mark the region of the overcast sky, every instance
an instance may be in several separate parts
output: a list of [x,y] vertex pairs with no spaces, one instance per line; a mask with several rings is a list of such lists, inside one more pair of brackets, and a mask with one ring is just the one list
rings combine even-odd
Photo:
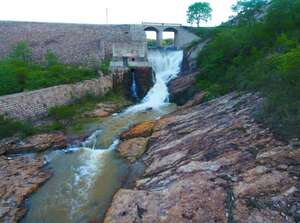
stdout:
[[[108,8],[108,22],[112,24],[128,24],[146,22],[153,22],[176,23],[186,24],[186,12],[189,5],[195,2],[195,0],[0,0],[0,20],[27,21],[54,22],[79,23],[106,24],[106,8]],[[211,22],[201,25],[210,26],[218,25],[222,22],[227,20],[232,13],[230,6],[236,2],[236,0],[205,0],[210,3],[213,10],[213,16]]]

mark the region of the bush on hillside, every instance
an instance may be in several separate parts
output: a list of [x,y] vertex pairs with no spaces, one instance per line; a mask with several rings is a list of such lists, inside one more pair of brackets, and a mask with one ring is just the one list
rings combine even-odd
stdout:
[[[26,90],[33,90],[57,85],[73,83],[97,77],[97,71],[89,68],[67,65],[60,63],[56,55],[49,49],[45,55],[43,64],[34,63],[31,59],[31,51],[25,42],[21,42],[14,46],[10,55],[8,58],[4,58],[0,60],[0,95],[3,95],[20,92]],[[107,73],[107,65],[100,68]]]
[[300,0],[273,0],[264,21],[253,24],[244,24],[237,26],[225,26],[216,28],[213,33],[212,39],[206,47],[198,56],[198,65],[201,71],[197,78],[197,85],[203,90],[208,92],[208,99],[210,99],[234,90],[243,90],[258,91],[262,92],[266,99],[259,118],[278,132],[293,137],[299,137],[300,133],[300,34]]

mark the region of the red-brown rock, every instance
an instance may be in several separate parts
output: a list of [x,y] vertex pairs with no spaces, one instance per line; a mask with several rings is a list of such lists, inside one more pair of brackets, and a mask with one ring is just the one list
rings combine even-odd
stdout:
[[135,125],[128,130],[122,133],[120,137],[122,138],[120,139],[129,139],[139,137],[148,137],[152,134],[154,127],[156,123],[156,121],[148,121]]

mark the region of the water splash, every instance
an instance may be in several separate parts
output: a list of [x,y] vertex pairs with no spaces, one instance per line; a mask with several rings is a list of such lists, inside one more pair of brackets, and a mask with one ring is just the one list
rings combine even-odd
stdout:
[[183,57],[183,50],[172,50],[156,49],[154,50],[149,50],[148,55],[148,59],[154,70],[156,75],[156,81],[154,85],[147,94],[144,98],[140,104],[131,107],[126,110],[125,113],[137,112],[149,109],[159,110],[162,106],[166,105],[169,101],[169,94],[167,84],[170,80],[174,79],[180,71],[182,61]]
[[135,73],[133,71],[132,73],[132,78],[131,93],[132,97],[136,100],[140,99],[139,98],[137,92],[137,86],[135,77]]

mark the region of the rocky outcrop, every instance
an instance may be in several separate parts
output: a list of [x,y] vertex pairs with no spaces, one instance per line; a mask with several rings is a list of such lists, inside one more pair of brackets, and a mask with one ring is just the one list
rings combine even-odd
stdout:
[[4,139],[0,141],[0,148],[1,154],[23,153],[24,152],[40,152],[44,151],[48,149],[56,149],[60,148],[62,149],[66,147],[67,145],[67,140],[64,134],[62,133],[50,133],[48,134],[39,134],[28,137],[22,140],[17,137],[15,137]]
[[148,143],[148,138],[140,137],[138,138],[136,138],[130,139],[120,143],[118,146],[117,150],[120,154],[121,156],[125,158],[131,162],[133,162],[140,158],[144,153],[146,151],[147,141]]
[[197,56],[208,43],[211,40],[209,39],[203,39],[199,40],[197,42],[191,43],[190,47],[189,47],[184,50],[183,63],[182,61],[181,73],[189,73],[194,72],[198,70],[197,63]]
[[136,183],[134,189],[121,189],[115,194],[112,204],[105,217],[104,223],[154,222],[195,222],[199,223],[216,222],[258,223],[275,222],[299,222],[300,218],[300,171],[299,167],[300,159],[300,148],[299,143],[288,143],[275,138],[269,130],[255,122],[252,116],[262,100],[258,95],[247,94],[242,96],[233,93],[215,100],[172,113],[155,122],[148,144],[148,148],[142,159],[146,166],[144,174]]
[[9,158],[4,156],[0,156],[0,218],[0,222],[7,223],[14,223],[18,221],[26,212],[23,202],[27,197],[38,189],[39,185],[46,181],[51,175],[50,172],[43,170],[44,162],[43,158],[19,157]]
[[170,96],[170,101],[177,104],[178,105],[182,105],[184,104],[195,95],[196,92],[198,91],[195,82],[196,84],[196,77],[197,73],[193,73],[188,74],[184,75],[181,75],[176,78],[169,83],[168,85]]
[[118,105],[113,103],[101,103],[97,104],[95,109],[92,111],[87,112],[83,113],[83,117],[92,118],[98,118],[107,117],[118,111],[120,109]]
[[141,123],[133,126],[128,130],[124,132],[120,135],[120,138],[124,140],[138,137],[148,137],[152,134],[154,127],[156,123],[156,121],[148,121]]

